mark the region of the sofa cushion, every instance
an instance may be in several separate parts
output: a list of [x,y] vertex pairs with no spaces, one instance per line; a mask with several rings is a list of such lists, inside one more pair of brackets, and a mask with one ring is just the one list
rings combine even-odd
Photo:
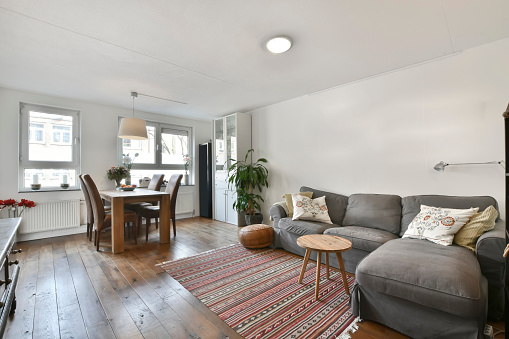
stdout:
[[[289,217],[293,217],[293,211],[294,213],[292,195],[291,193],[289,194],[285,194],[281,197],[285,199],[287,208],[288,210],[287,216]],[[313,197],[313,192],[302,192],[298,193],[306,197],[311,198]]]
[[293,220],[306,220],[332,224],[331,220],[329,216],[327,206],[325,200],[325,196],[319,197],[312,199],[308,197],[298,194],[294,194],[292,197],[294,208]]
[[484,212],[477,213],[470,219],[468,223],[459,230],[454,237],[454,243],[461,246],[471,249],[473,251],[475,251],[476,243],[480,236],[486,232],[494,229],[496,221],[498,217],[498,211],[492,206],[490,206],[483,211]]
[[400,298],[462,317],[472,318],[479,316],[479,310],[485,309],[487,291],[482,291],[482,276],[479,264],[474,254],[466,248],[457,245],[443,246],[427,241],[404,238],[387,242],[365,258],[358,265],[356,271],[356,280],[361,288],[368,288],[389,295]]
[[452,245],[455,234],[463,227],[478,210],[478,208],[460,209],[448,209],[423,205],[421,205],[421,212],[413,219],[403,237],[404,238],[413,238],[426,240],[446,246]]
[[409,196],[402,199],[402,210],[401,229],[399,235],[402,236],[406,231],[409,225],[417,214],[420,212],[420,206],[423,205],[433,206],[445,208],[466,209],[473,207],[479,207],[479,212],[481,212],[491,205],[498,209],[497,201],[493,197],[487,196],[478,196],[466,197],[438,195],[421,195],[419,196]]
[[336,227],[327,229],[323,234],[327,234],[342,237],[352,242],[352,248],[354,248],[366,251],[371,252],[390,240],[398,239],[398,236],[392,233],[386,231],[363,227],[355,226],[347,226],[343,227]]
[[322,234],[326,229],[334,227],[338,227],[339,225],[322,223],[310,221],[292,220],[292,218],[281,218],[278,224],[278,228],[282,229],[290,233],[299,235],[318,234]]
[[342,224],[344,226],[358,226],[372,228],[387,231],[397,235],[400,231],[401,215],[401,197],[396,195],[368,194],[354,194],[349,197],[345,217]]
[[313,198],[325,196],[326,204],[328,208],[330,218],[333,223],[337,225],[342,225],[343,220],[345,215],[346,207],[348,203],[348,197],[343,195],[328,192],[314,189],[309,187],[303,186],[300,188],[300,192],[313,192]]

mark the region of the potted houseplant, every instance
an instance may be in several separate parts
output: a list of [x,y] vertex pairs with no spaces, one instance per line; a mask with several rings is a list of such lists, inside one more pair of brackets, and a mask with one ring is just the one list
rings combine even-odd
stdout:
[[254,191],[261,193],[263,187],[268,187],[268,171],[264,164],[268,161],[264,158],[259,158],[256,162],[248,161],[249,157],[254,150],[250,149],[247,153],[244,160],[236,161],[228,168],[228,188],[235,188],[237,198],[232,207],[239,212],[246,212],[245,218],[248,225],[261,223],[263,220],[263,216],[261,212],[260,201],[264,201],[261,195]]

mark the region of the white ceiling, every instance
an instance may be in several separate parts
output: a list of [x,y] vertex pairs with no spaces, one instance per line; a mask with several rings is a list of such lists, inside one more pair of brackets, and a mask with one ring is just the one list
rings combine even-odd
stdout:
[[[143,97],[136,101],[136,110],[200,119],[208,119],[238,111],[245,111],[315,92],[509,37],[508,13],[509,0],[321,0],[317,1],[301,0],[217,0],[213,1],[179,0],[136,1],[132,0],[44,0],[0,0],[0,86],[128,108],[132,105],[129,92],[133,91],[189,103],[184,105]],[[270,37],[283,34],[292,37],[295,45],[286,54],[274,55],[265,50],[263,44]]]

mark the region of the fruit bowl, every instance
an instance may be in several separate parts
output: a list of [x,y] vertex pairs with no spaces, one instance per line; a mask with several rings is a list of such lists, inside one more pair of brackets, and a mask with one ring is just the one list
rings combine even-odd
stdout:
[[122,186],[121,189],[123,191],[134,191],[136,189],[136,185],[131,185],[133,186]]

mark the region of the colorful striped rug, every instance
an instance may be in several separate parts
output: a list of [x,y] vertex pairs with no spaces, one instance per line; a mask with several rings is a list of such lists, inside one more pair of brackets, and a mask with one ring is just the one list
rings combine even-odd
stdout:
[[[303,260],[280,250],[267,249],[249,250],[239,244],[235,244],[199,254],[198,255],[164,263],[160,266],[244,338],[349,338],[349,332],[356,330],[356,319],[348,305],[349,298],[345,291],[340,272],[331,269],[330,280],[326,280],[326,269],[322,265],[321,274],[319,301],[315,301],[316,264],[309,261],[302,284],[298,283],[299,276]],[[348,280],[351,292],[355,278],[350,276]]]

